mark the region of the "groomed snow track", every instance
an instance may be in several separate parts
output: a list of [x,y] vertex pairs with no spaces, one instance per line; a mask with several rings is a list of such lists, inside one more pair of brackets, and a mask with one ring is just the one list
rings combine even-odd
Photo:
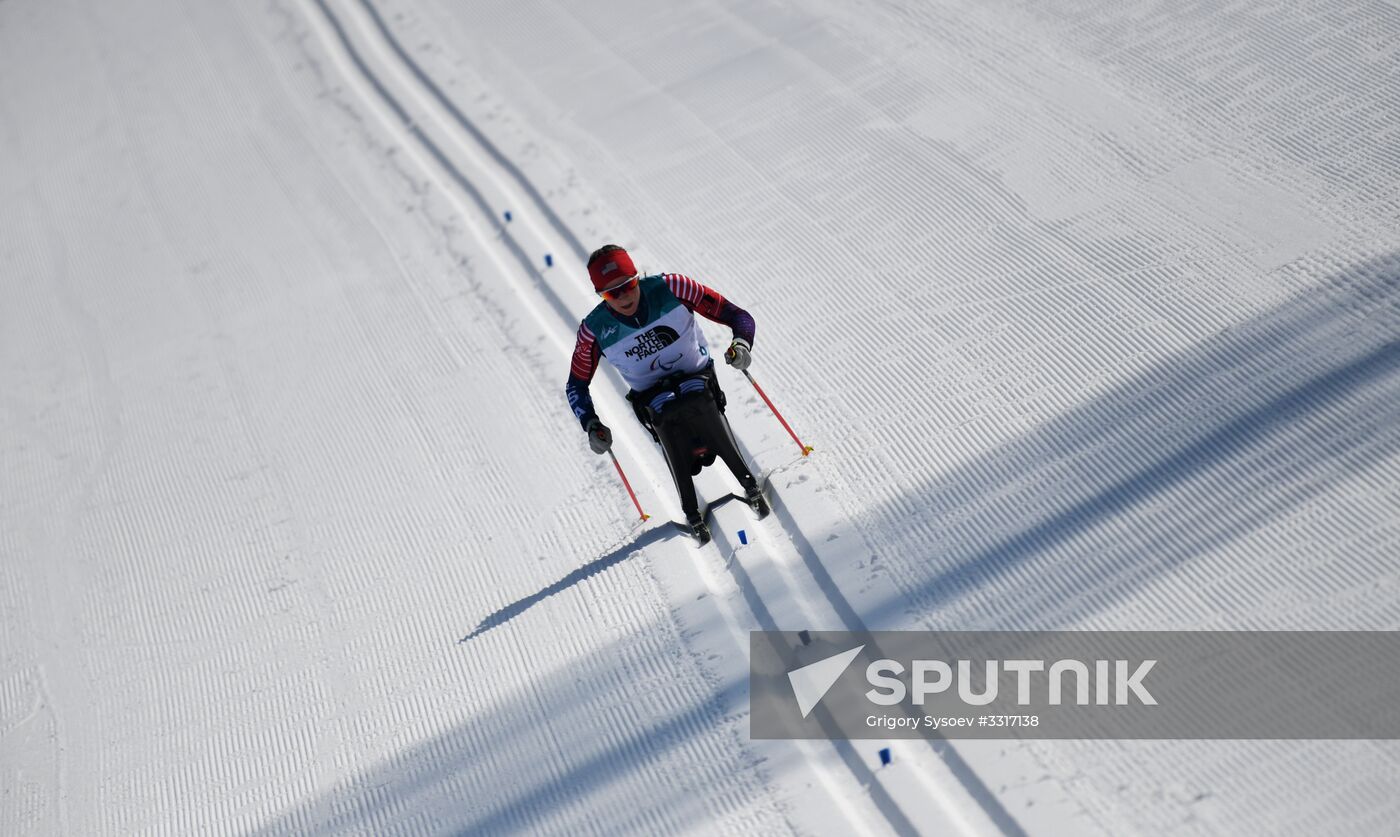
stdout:
[[[748,629],[989,630],[1392,630],[1400,626],[1400,105],[1400,8],[1391,0],[1295,4],[756,2],[564,4],[558,0],[270,0],[266,3],[2,0],[0,21],[0,453],[0,833],[671,833],[1390,834],[1400,812],[1400,750],[1393,741],[1152,741],[764,742],[747,736]],[[754,373],[817,453],[805,460],[740,376],[720,366],[737,435],[772,483],[775,515],[759,524],[734,502],[716,507],[715,544],[696,550],[666,525],[677,509],[662,459],[633,421],[608,370],[594,388],[651,522],[639,524],[607,458],[590,455],[560,392],[576,319],[594,303],[579,263],[605,239],[630,246],[644,268],[685,270],[751,309],[760,323]],[[736,488],[718,468],[699,484],[711,500]]]

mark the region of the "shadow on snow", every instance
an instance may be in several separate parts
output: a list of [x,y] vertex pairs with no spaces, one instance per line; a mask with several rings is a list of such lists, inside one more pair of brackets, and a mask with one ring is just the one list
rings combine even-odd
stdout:
[[[1303,295],[1159,364],[1131,380],[880,508],[861,527],[879,569],[887,573],[900,594],[863,615],[869,624],[948,629],[1043,629],[1079,622],[1141,591],[1144,585],[1165,577],[1195,585],[1194,595],[1177,599],[1182,627],[1235,626],[1241,597],[1266,594],[1279,600],[1278,616],[1289,619],[1299,590],[1361,590],[1375,573],[1396,573],[1396,563],[1379,541],[1395,530],[1394,500],[1400,425],[1400,254],[1358,264]],[[1309,577],[1280,576],[1275,555],[1300,545],[1318,551],[1321,561],[1292,561],[1291,568]],[[1219,550],[1246,538],[1271,538],[1240,552],[1241,557],[1268,553],[1266,561],[1230,562]],[[1375,619],[1393,625],[1400,608],[1376,601]],[[1337,499],[1349,491],[1361,501],[1349,505]]]
[[472,632],[463,637],[459,642],[466,642],[508,622],[545,599],[561,592],[619,563],[651,545],[675,536],[688,537],[678,532],[673,523],[665,522],[639,534],[636,538],[589,562],[571,572],[566,576],[535,593],[508,604],[483,619]]

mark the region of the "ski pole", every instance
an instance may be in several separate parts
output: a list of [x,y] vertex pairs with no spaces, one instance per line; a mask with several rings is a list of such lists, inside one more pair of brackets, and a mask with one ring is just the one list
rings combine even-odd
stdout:
[[763,390],[746,368],[743,372],[760,396],[784,428],[798,445],[804,457],[809,455],[815,448],[804,444],[798,437],[781,415]]
[[636,495],[631,486],[615,454],[610,448],[608,453],[621,479],[639,514],[642,521],[646,521],[650,517],[642,509]]

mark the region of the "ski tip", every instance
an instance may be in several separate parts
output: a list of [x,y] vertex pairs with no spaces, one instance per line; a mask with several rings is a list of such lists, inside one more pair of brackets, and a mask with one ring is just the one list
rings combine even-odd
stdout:
[[694,528],[687,524],[675,521],[670,521],[669,525],[673,527],[676,531],[688,538],[696,547],[702,546],[710,542],[712,538],[711,531],[707,523],[698,529]]

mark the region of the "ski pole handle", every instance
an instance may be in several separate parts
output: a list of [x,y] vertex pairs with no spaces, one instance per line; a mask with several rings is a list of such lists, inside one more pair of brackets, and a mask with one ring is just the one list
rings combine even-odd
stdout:
[[815,448],[803,443],[781,415],[749,371],[745,369],[743,373],[768,407],[801,450],[804,457],[810,454]]
[[639,514],[642,521],[649,520],[649,515],[644,512],[615,454],[610,448],[608,453],[620,477],[622,482]]

